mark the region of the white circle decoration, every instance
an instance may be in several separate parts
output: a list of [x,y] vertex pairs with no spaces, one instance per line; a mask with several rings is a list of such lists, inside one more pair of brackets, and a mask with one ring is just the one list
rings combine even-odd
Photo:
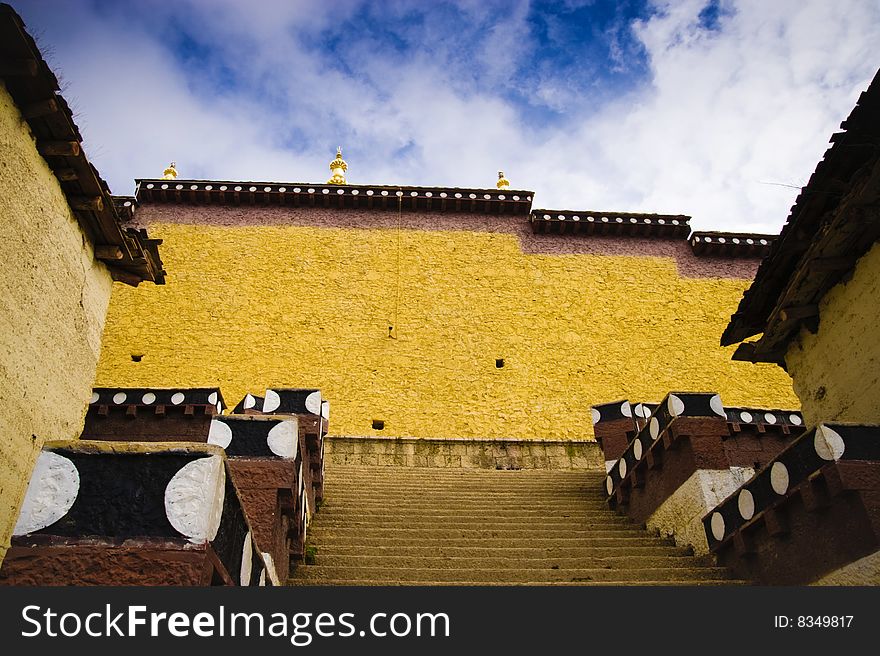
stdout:
[[767,412],[769,413],[765,413],[764,418],[765,422],[772,425],[777,423],[777,419],[776,416],[771,413]]
[[789,419],[790,423],[796,426],[800,426],[803,422],[801,417],[799,415],[795,414],[790,414]]
[[845,450],[845,443],[842,437],[838,433],[827,426],[821,424],[816,428],[814,440],[814,448],[821,459],[829,461],[835,461],[841,458]]
[[267,413],[273,412],[279,408],[281,404],[281,399],[278,393],[273,390],[267,389],[265,394],[262,412]]
[[113,397],[113,402],[118,405],[124,403],[127,398],[127,394],[124,392],[117,392]]
[[274,562],[270,553],[266,552],[262,552],[262,555],[264,563],[264,568],[260,578],[264,578],[267,576],[272,584],[277,586],[279,583],[275,570]]
[[776,461],[771,468],[770,475],[771,487],[777,494],[782,495],[788,491],[790,481],[788,469],[782,462]]
[[639,417],[646,418],[647,416],[646,414],[647,410],[642,403],[638,403],[634,408],[635,415]]
[[305,407],[308,412],[319,416],[321,412],[321,395],[320,391],[315,391],[308,395],[305,400]]
[[180,392],[176,392],[171,398],[172,403],[175,405],[179,405],[185,401],[185,395]]
[[684,403],[677,395],[670,394],[668,400],[667,406],[670,414],[674,417],[680,416],[684,411],[685,408]]
[[142,403],[146,405],[150,405],[156,401],[156,395],[151,392],[146,392],[142,397]]
[[100,396],[97,392],[93,392],[90,399],[89,404],[93,404],[97,402],[99,400]]
[[601,419],[601,415],[600,411],[595,408],[591,408],[592,421],[593,425],[597,424]]
[[659,428],[660,430],[659,423],[657,417],[653,417],[649,424],[649,431],[651,436],[654,440],[658,439],[659,435]]
[[253,408],[256,404],[255,397],[248,393],[244,398],[243,405],[244,409],[249,409]]
[[44,451],[39,454],[28,485],[16,525],[12,531],[15,536],[25,535],[50,526],[65,516],[76,500],[80,484],[79,474],[73,462],[65,457],[50,451]]
[[607,476],[605,481],[605,485],[606,491],[608,495],[611,495],[613,491],[613,481],[611,477]]
[[714,512],[711,518],[710,523],[712,533],[716,540],[722,540],[725,533],[725,523],[723,517],[719,512]]
[[620,458],[618,465],[618,469],[621,479],[625,479],[627,472],[627,466],[626,462],[624,458]]
[[321,416],[325,419],[329,421],[330,405],[329,401],[323,401],[321,408]]
[[[307,499],[304,486],[304,483],[301,483],[300,497],[301,515],[301,521],[304,527],[305,527],[307,515]],[[303,481],[301,474],[298,480]],[[300,466],[300,473],[303,467]]]
[[165,488],[164,501],[166,516],[173,527],[192,542],[198,544],[213,540],[219,528],[223,508],[225,477],[225,471],[222,456],[217,455],[193,460],[180,468]]
[[750,423],[754,420],[752,414],[746,411],[742,411],[741,413],[740,411],[740,417],[742,421],[746,423]]
[[711,410],[720,416],[726,418],[726,413],[723,404],[721,400],[720,395],[716,394],[711,397],[710,402],[710,406]]
[[621,405],[620,409],[623,416],[626,417],[632,417],[632,409],[630,404],[628,401],[624,401]]
[[637,438],[634,440],[633,447],[633,453],[636,459],[637,460],[641,460],[643,453],[643,449],[642,445],[641,440]]
[[737,501],[739,512],[743,519],[749,520],[754,516],[755,508],[754,499],[752,493],[747,489],[742,489],[738,497],[738,501]]
[[252,572],[253,552],[253,547],[251,535],[249,531],[245,537],[242,552],[242,557],[239,580],[241,586],[249,586]]
[[226,422],[218,420],[212,420],[210,424],[209,433],[207,442],[221,447],[226,449],[232,441],[233,435],[232,429]]
[[267,437],[267,443],[269,448],[272,453],[280,457],[288,459],[294,459],[297,453],[298,437],[298,425],[296,421],[289,420],[285,420],[272,427],[269,431]]
[[208,397],[208,403],[212,405],[216,405],[218,402],[218,397],[217,392],[212,392]]

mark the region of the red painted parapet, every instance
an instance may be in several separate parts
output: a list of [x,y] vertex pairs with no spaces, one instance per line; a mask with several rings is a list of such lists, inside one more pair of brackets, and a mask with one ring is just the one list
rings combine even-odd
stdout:
[[[307,526],[323,491],[323,430],[327,411],[321,413],[323,400],[309,399],[308,408],[303,404],[302,413],[281,413],[277,411],[299,409],[295,407],[278,408],[264,414],[265,400],[248,395],[236,408],[245,415],[223,416],[219,414],[225,406],[218,389],[137,389],[103,388],[95,391],[84,437],[116,442],[150,440],[198,442],[216,445],[224,449],[229,458],[230,468],[247,513],[255,527],[255,541],[267,560],[267,572],[276,584],[287,578],[290,558],[303,559]],[[317,415],[307,411],[313,407],[318,409]],[[274,392],[266,394],[271,400]]]
[[671,392],[656,409],[645,427],[636,436],[608,473],[604,484],[609,503],[639,522],[645,522],[658,507],[699,469],[717,470],[729,468],[721,437],[728,435],[726,417],[719,395]]
[[313,513],[323,499],[323,440],[328,431],[329,417],[329,402],[322,398],[320,390],[295,388],[266,389],[264,398],[248,394],[235,408],[234,413],[273,415],[294,415],[298,418],[301,437],[301,450],[304,466],[304,473],[309,514]]
[[637,426],[633,416],[633,410],[629,400],[622,400],[591,407],[592,420],[596,439],[603,452],[606,463],[613,464],[625,451],[637,431]]
[[726,407],[729,435],[724,438],[724,448],[731,466],[746,467],[758,470],[772,460],[799,436],[805,431],[802,414],[793,410],[764,409],[733,407]]
[[799,413],[789,411],[724,408],[718,394],[674,392],[668,395],[653,411],[647,421],[615,461],[611,462],[605,482],[609,505],[650,528],[675,538],[679,545],[688,545],[701,553],[709,552],[701,526],[702,516],[753,473],[753,468],[760,467],[774,457],[804,430]]
[[[255,542],[266,562],[267,570],[276,585],[287,579],[290,567],[291,545],[300,543],[306,527],[301,524],[301,510],[303,483],[299,476],[300,452],[297,419],[293,416],[227,416],[216,418],[212,423],[209,442],[224,448],[233,482],[241,498],[243,507],[253,529]],[[302,557],[301,547],[297,556]]]
[[859,585],[880,583],[880,427],[839,424],[825,424],[805,433],[703,519],[704,528],[710,548],[721,564],[731,568],[739,575],[766,584],[791,584],[822,583]]
[[47,443],[37,460],[14,531],[12,543],[0,568],[0,585],[272,585],[262,556],[255,547],[252,530],[230,476],[224,451],[216,446],[173,443],[120,443],[75,441]]
[[83,439],[114,441],[169,441],[206,442],[211,419],[221,413],[226,406],[219,388],[95,388],[89,404],[82,434]]

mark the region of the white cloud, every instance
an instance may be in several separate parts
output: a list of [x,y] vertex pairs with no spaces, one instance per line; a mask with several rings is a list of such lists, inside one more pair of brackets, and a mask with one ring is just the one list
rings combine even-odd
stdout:
[[[322,182],[337,144],[343,144],[351,182],[493,186],[496,171],[503,168],[515,187],[534,189],[538,207],[691,213],[695,228],[776,231],[785,219],[798,190],[772,183],[804,185],[834,132],[876,70],[874,45],[880,42],[880,5],[860,0],[747,2],[729,3],[716,31],[702,30],[697,19],[706,2],[667,2],[633,29],[649,58],[650,77],[642,86],[600,107],[566,79],[541,70],[537,79],[523,80],[515,75],[537,47],[528,34],[526,3],[494,15],[479,2],[463,6],[469,29],[440,20],[414,22],[401,37],[408,45],[402,50],[350,33],[351,45],[340,53],[316,48],[305,39],[349,21],[353,31],[366,13],[384,11],[397,20],[421,9],[420,4],[306,3],[273,2],[255,5],[227,0],[209,3],[146,4],[141,25],[126,14],[74,3],[20,6],[29,28],[42,34],[70,86],[64,94],[75,101],[89,154],[116,193],[130,193],[133,178],[158,176],[169,159],[176,159],[183,177]],[[198,24],[195,34],[223,52],[236,84],[218,86],[217,71],[181,66],[163,24],[173,19]],[[563,113],[559,121],[529,124],[509,93],[513,88]],[[484,21],[503,18],[487,31]]]

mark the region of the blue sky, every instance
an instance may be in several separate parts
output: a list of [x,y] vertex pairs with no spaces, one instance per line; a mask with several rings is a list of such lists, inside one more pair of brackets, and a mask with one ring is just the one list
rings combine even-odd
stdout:
[[131,193],[135,177],[157,177],[172,158],[184,178],[322,182],[337,145],[342,145],[352,183],[409,184],[491,187],[501,168],[516,188],[534,190],[536,207],[686,213],[698,229],[777,231],[839,125],[880,65],[880,5],[872,0],[775,0],[768,2],[723,0],[542,2],[469,0],[448,3],[416,1],[363,2],[199,0],[116,2],[105,0],[12,0],[64,83],[64,96],[73,103],[89,155],[116,193]]

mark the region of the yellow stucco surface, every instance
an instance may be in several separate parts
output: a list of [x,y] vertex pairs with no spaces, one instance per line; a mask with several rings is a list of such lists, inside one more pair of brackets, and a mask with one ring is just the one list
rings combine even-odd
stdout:
[[106,310],[113,285],[106,267],[94,260],[92,249],[71,211],[56,179],[36,149],[32,135],[5,88],[0,83],[0,266],[4,267],[0,282],[0,484],[0,561],[5,554],[35,458],[45,440],[78,438],[93,382]]
[[794,388],[801,400],[807,426],[824,421],[841,421],[880,424],[880,242],[858,261],[850,279],[834,287],[824,296],[819,306],[819,330],[815,335],[802,328],[799,338],[792,342],[786,355],[786,363],[793,379]]
[[[796,407],[788,376],[776,366],[731,362],[731,350],[718,347],[718,338],[748,281],[680,278],[673,258],[524,254],[515,235],[505,233],[284,226],[229,227],[153,223],[149,232],[164,240],[163,255],[169,274],[167,286],[114,290],[97,380],[101,385],[186,386],[219,385],[231,405],[249,391],[258,393],[271,386],[317,386],[331,402],[331,434],[349,435],[591,439],[590,405],[622,398],[659,401],[668,390],[719,391],[725,403]],[[370,427],[375,419],[386,422],[383,432]]]

